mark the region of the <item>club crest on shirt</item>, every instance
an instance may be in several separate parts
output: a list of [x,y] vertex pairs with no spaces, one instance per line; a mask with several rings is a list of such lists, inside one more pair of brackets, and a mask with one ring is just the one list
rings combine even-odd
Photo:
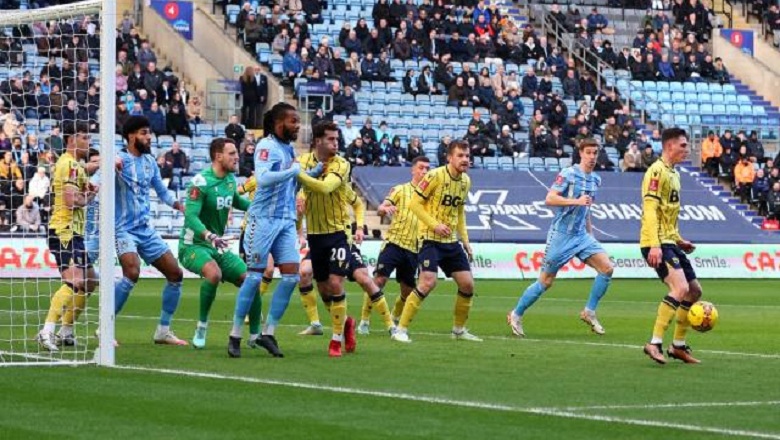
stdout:
[[555,180],[555,185],[560,185],[564,182],[564,178],[563,175],[559,174],[558,174]]
[[429,185],[429,181],[426,179],[427,180],[422,180],[419,185],[419,189],[422,191],[425,191]]
[[268,149],[262,149],[264,150],[260,150],[259,155],[260,160],[263,161],[267,161],[270,153]]
[[197,186],[193,186],[190,191],[190,193],[189,195],[191,200],[197,200],[200,196],[200,190]]
[[658,191],[659,185],[659,179],[655,178],[652,178],[649,185],[649,190],[652,191]]
[[430,262],[429,260],[428,260],[424,260],[423,265],[423,267],[427,268],[428,266],[429,268]]
[[69,172],[69,180],[76,180],[78,177],[78,166],[76,162],[72,163]]

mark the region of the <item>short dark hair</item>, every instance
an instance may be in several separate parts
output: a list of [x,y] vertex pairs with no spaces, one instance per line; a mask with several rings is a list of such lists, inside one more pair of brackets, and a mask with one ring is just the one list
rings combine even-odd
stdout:
[[453,153],[455,149],[462,149],[468,151],[469,151],[469,145],[466,141],[462,140],[456,140],[452,142],[448,146],[447,150],[447,154],[449,155]]
[[209,152],[210,158],[213,162],[216,158],[216,154],[223,152],[225,145],[230,144],[235,145],[235,141],[229,138],[219,137],[221,138],[216,138],[212,140],[209,146]]
[[82,121],[69,120],[62,123],[63,139],[64,144],[67,145],[71,136],[75,135],[79,133],[89,133],[89,127],[86,122]]
[[597,140],[593,138],[584,138],[580,143],[577,150],[582,151],[588,147],[594,147],[599,148],[599,144]]
[[676,127],[665,129],[662,133],[662,145],[665,145],[668,141],[677,139],[682,136],[688,137],[687,133],[684,129]]
[[87,160],[89,161],[90,160],[94,157],[96,156],[100,156],[100,152],[99,149],[94,148],[90,148],[88,152]]
[[430,163],[430,159],[426,156],[418,156],[413,159],[411,165],[414,166],[419,162]]
[[270,110],[265,113],[263,119],[263,127],[264,135],[267,136],[274,133],[274,127],[277,121],[278,121],[285,117],[287,111],[296,111],[295,107],[285,102],[279,102],[273,106]]
[[129,141],[129,135],[136,132],[141,129],[146,128],[150,128],[150,124],[148,119],[145,116],[136,115],[130,116],[123,126],[122,137],[127,141]]
[[336,123],[332,121],[321,121],[314,125],[312,129],[312,135],[313,139],[321,138],[324,137],[327,131],[338,131],[338,127]]

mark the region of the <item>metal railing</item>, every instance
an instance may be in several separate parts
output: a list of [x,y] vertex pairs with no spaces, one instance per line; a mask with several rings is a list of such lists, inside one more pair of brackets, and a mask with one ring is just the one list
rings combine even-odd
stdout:
[[733,28],[733,6],[730,0],[720,0],[720,8],[718,8],[717,0],[712,1],[713,8],[713,12],[717,14],[721,14],[725,16],[728,20],[728,24],[727,28]]

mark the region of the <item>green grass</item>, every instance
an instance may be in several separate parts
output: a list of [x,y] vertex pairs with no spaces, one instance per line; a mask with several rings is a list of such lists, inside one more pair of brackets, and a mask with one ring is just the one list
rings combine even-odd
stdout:
[[[526,314],[527,340],[512,339],[503,318],[528,282],[480,282],[468,327],[487,340],[479,345],[449,339],[455,286],[442,282],[425,303],[410,332],[414,342],[408,346],[391,343],[374,316],[371,335],[359,339],[358,353],[337,360],[326,357],[327,337],[298,337],[306,319],[295,297],[277,337],[287,357],[273,360],[264,352],[245,350],[243,359],[227,359],[225,348],[236,288],[223,285],[214,307],[207,349],[153,346],[151,339],[159,311],[161,282],[148,280],[137,285],[123,314],[117,320],[117,364],[148,370],[105,369],[96,367],[15,368],[1,369],[0,438],[185,438],[345,438],[500,438],[659,438],[673,434],[689,439],[758,434],[780,439],[780,355],[777,342],[780,302],[775,281],[704,281],[706,298],[718,306],[721,318],[717,328],[708,334],[690,333],[689,341],[703,364],[692,366],[674,362],[661,367],[647,360],[640,348],[649,335],[663,287],[658,281],[615,280],[599,311],[608,334],[595,337],[577,318],[591,283],[561,280]],[[180,337],[190,339],[198,309],[198,281],[188,280],[174,327]],[[18,283],[11,299],[7,283],[0,286],[0,311],[49,304],[32,295],[22,300]],[[19,316],[0,313],[0,350],[8,350],[8,319]],[[350,286],[350,310],[357,315],[360,301],[355,286]],[[27,335],[33,335],[42,313],[31,313]],[[683,408],[658,405],[690,403]],[[37,353],[37,346],[28,342],[27,349]],[[694,426],[693,430],[681,430],[677,425]],[[392,301],[396,287],[392,285],[389,296]],[[733,402],[753,402],[737,407]]]

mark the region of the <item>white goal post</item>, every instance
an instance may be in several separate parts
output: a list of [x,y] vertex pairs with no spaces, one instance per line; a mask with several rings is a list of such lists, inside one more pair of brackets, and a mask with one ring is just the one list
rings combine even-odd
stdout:
[[[79,69],[88,71],[89,96],[76,86],[77,77],[66,77],[75,84],[71,94],[64,93],[66,76],[61,76],[61,88],[66,101],[78,101],[76,107],[90,115],[87,120],[91,133],[91,146],[100,151],[100,173],[98,201],[99,260],[94,262],[100,286],[88,301],[81,316],[72,326],[77,343],[66,348],[63,340],[58,339],[59,350],[45,350],[36,338],[47,314],[51,297],[61,284],[53,258],[47,251],[47,227],[45,223],[37,229],[30,229],[20,221],[16,224],[12,213],[11,222],[0,236],[0,248],[23,249],[27,246],[35,251],[38,260],[21,268],[0,269],[0,366],[96,364],[106,366],[114,366],[114,279],[115,275],[114,230],[115,158],[116,60],[117,6],[115,0],[85,0],[65,5],[29,10],[0,11],[0,84],[13,85],[17,82],[25,85],[24,97],[20,98],[0,86],[0,98],[12,106],[1,109],[0,118],[15,120],[26,143],[19,156],[35,150],[36,162],[50,166],[42,171],[31,165],[37,174],[47,174],[53,183],[51,152],[55,150],[49,142],[53,128],[82,122],[82,115],[66,121],[63,115],[70,102],[54,101],[48,90],[53,89],[55,81],[46,84],[46,91],[42,92],[41,78],[55,49],[47,44],[59,35],[62,41],[69,41],[69,51],[83,49],[89,56],[89,61],[76,58]],[[22,207],[33,205],[43,207],[52,200],[50,195],[34,198],[25,176],[18,197],[24,200]],[[55,58],[57,66],[62,67],[62,59],[71,57],[61,45]],[[27,95],[45,93],[50,106],[40,105],[41,100]],[[13,201],[6,209],[6,215],[16,208]],[[88,46],[99,40],[100,49]],[[80,37],[80,46],[72,35]],[[26,87],[34,87],[35,92],[30,92]],[[99,105],[96,97],[94,92],[99,92]],[[59,141],[58,148],[63,148],[63,141]]]

